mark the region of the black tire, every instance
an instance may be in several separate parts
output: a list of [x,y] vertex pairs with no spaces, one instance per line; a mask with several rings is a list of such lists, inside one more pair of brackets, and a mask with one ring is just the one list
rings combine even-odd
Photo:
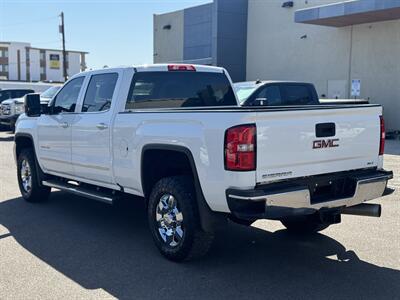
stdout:
[[281,220],[281,222],[287,229],[290,232],[298,234],[311,234],[316,233],[325,229],[331,225],[322,222],[317,214],[313,214],[311,215],[299,216]]
[[[39,184],[39,180],[37,175],[37,171],[35,157],[34,153],[32,149],[23,149],[19,155],[17,161],[17,169],[18,183],[21,194],[24,199],[29,202],[42,202],[47,200],[49,196],[51,189],[50,187],[43,186]],[[26,172],[23,175],[22,170],[22,165],[26,163],[29,167],[29,171],[31,180],[30,187],[24,186],[23,177],[22,175],[28,176]]]
[[[200,222],[193,181],[190,177],[182,176],[171,177],[163,178],[155,184],[150,195],[148,205],[148,219],[149,225],[155,244],[163,256],[172,261],[178,262],[198,258],[206,254],[212,244],[213,234],[203,231],[201,227]],[[181,235],[177,236],[177,232],[178,222],[173,223],[170,227],[174,227],[172,242],[164,239],[161,232],[164,229],[161,224],[165,225],[164,219],[165,214],[161,215],[159,210],[161,203],[161,199],[165,199],[169,195],[171,195],[177,211],[181,213],[182,222],[179,223],[180,231]],[[172,246],[171,243],[175,243],[176,235],[178,239],[177,244]],[[163,217],[161,221],[157,221],[157,217]],[[178,220],[176,216],[171,220]]]

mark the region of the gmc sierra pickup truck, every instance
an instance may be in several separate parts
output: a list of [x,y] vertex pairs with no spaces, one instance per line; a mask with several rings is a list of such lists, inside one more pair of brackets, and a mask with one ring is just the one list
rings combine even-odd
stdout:
[[316,232],[340,221],[341,214],[380,216],[380,205],[363,203],[382,196],[392,173],[382,169],[385,136],[381,105],[336,106],[322,105],[280,106],[258,109],[240,107],[228,73],[222,68],[180,64],[176,65],[158,65],[105,69],[77,74],[65,83],[45,109],[41,109],[39,95],[29,94],[25,99],[25,113],[18,119],[15,138],[15,152],[20,190],[24,199],[30,202],[46,201],[52,188],[66,191],[111,204],[123,195],[136,195],[146,200],[149,226],[155,243],[161,253],[170,260],[179,261],[191,259],[205,254],[211,243],[215,228],[228,219],[248,226],[257,219],[280,220],[290,231],[302,233]]

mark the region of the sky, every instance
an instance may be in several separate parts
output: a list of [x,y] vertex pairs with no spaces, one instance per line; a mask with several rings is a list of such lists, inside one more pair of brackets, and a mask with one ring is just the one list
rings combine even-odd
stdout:
[[153,14],[159,14],[211,2],[213,0],[119,0],[115,1],[109,0],[66,0],[62,1],[54,0],[0,0],[0,41],[8,41],[29,42],[34,47],[57,49],[62,49],[61,37],[58,27],[60,23],[59,15],[63,10],[65,21],[66,49],[85,51],[89,52],[87,59],[88,68],[101,68],[106,65],[110,67],[116,66],[151,63],[153,62]]

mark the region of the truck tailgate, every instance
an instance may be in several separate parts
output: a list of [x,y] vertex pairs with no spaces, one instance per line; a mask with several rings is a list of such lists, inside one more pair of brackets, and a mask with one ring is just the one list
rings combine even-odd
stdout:
[[380,118],[382,107],[375,105],[327,107],[300,109],[281,109],[259,111],[256,116],[257,136],[257,164],[256,179],[257,183],[265,183],[285,179],[358,169],[375,167],[379,164]]

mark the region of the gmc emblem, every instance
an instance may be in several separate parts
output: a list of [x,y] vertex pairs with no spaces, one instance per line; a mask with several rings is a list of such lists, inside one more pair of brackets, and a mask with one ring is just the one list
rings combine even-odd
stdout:
[[326,140],[317,140],[313,141],[313,149],[331,148],[338,147],[339,147],[338,143],[339,139],[328,139]]

